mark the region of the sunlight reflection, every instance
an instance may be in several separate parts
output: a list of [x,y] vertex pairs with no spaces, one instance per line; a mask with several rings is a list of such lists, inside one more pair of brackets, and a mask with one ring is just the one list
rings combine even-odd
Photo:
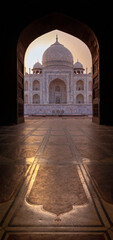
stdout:
[[33,163],[34,159],[35,159],[35,157],[31,157],[29,158],[25,158],[25,161],[27,164],[30,163],[28,164]]
[[92,161],[88,158],[82,158],[82,161],[85,162],[90,162]]

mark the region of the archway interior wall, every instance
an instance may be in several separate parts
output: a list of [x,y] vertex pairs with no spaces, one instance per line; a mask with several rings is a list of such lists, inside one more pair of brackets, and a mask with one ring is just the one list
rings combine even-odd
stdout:
[[[84,42],[89,48],[91,52],[92,56],[93,70],[93,84],[92,88],[93,94],[93,120],[99,123],[100,121],[100,95],[99,90],[100,92],[99,65],[99,44],[97,39],[93,31],[87,26],[83,23],[59,13],[55,13],[43,17],[33,22],[24,29],[21,33],[18,41],[17,50],[17,82],[20,82],[20,77],[22,78],[21,82],[25,82],[22,80],[24,79],[23,72],[19,70],[19,63],[22,69],[24,69],[24,58],[25,52],[30,43],[35,39],[40,36],[48,32],[53,30],[58,29],[65,32],[70,34],[78,38]],[[24,108],[24,99],[20,98],[20,100],[17,95],[17,122],[21,122],[23,120]],[[24,87],[25,86],[21,85],[21,91],[24,91]],[[18,87],[19,83],[18,85],[17,83],[17,89]],[[22,94],[21,94],[23,98],[24,98]],[[18,88],[17,91],[18,93]]]

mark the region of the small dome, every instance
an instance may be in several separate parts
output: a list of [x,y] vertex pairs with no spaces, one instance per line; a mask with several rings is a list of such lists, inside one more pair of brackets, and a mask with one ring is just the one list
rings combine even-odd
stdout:
[[73,68],[76,69],[80,69],[84,70],[83,65],[79,62],[78,61],[74,64]]
[[58,37],[56,37],[56,42],[49,47],[44,53],[42,59],[42,63],[44,67],[51,66],[64,66],[64,65],[66,66],[73,67],[73,57],[71,52],[61,44],[58,41]]
[[38,62],[37,62],[33,65],[33,69],[42,69],[42,65]]

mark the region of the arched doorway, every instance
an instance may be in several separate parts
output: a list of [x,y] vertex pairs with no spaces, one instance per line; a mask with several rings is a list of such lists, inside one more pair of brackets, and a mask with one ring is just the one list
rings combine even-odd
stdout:
[[65,82],[59,79],[56,79],[52,81],[51,82],[49,86],[49,103],[52,104],[50,103],[55,104],[63,104],[67,103],[67,99],[66,84],[64,83]]
[[84,82],[82,80],[79,80],[77,81],[76,90],[84,90]]
[[40,102],[40,96],[38,94],[34,94],[33,97],[33,104],[39,104]]
[[76,98],[76,103],[79,104],[83,104],[84,102],[84,96],[82,94],[78,94]]
[[[88,26],[83,23],[59,13],[54,13],[37,20],[26,27],[20,35],[18,42],[17,49],[17,82],[23,82],[24,76],[24,58],[25,52],[29,44],[35,39],[45,33],[52,30],[57,29],[61,30],[67,33],[71,34],[76,37],[83,41],[89,48],[91,52],[92,56],[93,66],[93,121],[100,123],[100,96],[99,91],[100,87],[99,74],[99,44],[97,38],[94,33]],[[23,99],[19,97],[17,99],[17,123],[24,121],[24,116],[23,112],[24,104],[24,99]],[[24,86],[17,84],[18,89],[20,87],[23,92],[23,90]],[[60,98],[57,97],[57,103],[60,102]],[[61,22],[63,22],[62,26]]]
[[40,90],[40,84],[38,80],[34,80],[33,83],[33,90]]

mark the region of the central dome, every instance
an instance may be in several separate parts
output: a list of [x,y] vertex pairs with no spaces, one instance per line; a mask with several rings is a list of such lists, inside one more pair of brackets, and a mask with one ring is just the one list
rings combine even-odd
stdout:
[[56,42],[49,47],[44,53],[42,59],[42,63],[44,67],[51,66],[64,66],[64,65],[66,66],[73,67],[73,57],[71,52],[61,44],[58,42],[58,38],[56,36]]

